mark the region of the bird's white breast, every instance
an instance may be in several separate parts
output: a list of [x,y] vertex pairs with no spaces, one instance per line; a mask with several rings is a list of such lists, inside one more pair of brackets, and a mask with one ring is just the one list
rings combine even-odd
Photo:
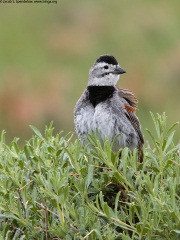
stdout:
[[93,130],[94,132],[97,128],[98,129],[98,133],[101,140],[102,138],[103,142],[107,137],[110,141],[114,139],[113,138],[115,134],[115,118],[111,112],[111,110],[103,103],[101,103],[96,106],[95,111],[93,117]]
[[88,134],[91,134],[97,131],[100,139],[103,143],[107,137],[111,142],[118,135],[119,135],[116,140],[113,147],[116,152],[119,148],[123,148],[128,145],[127,141],[131,133],[132,135],[132,142],[129,147],[132,149],[137,146],[138,142],[137,141],[137,136],[133,127],[127,118],[124,113],[123,103],[118,100],[120,99],[115,97],[108,100],[109,101],[104,101],[100,103],[94,107],[89,103],[84,105],[80,107],[78,103],[78,110],[75,119],[76,131],[83,144],[87,143],[85,140]]
[[[112,106],[106,103],[107,102],[103,102],[98,104],[95,108],[90,104],[87,105],[81,108],[80,112],[77,115],[75,120],[76,124],[76,130],[83,143],[85,138],[86,138],[87,134],[91,134],[96,132],[97,130],[99,138],[103,141],[105,141],[107,137],[111,142],[117,134],[120,134],[121,124],[119,121],[121,121],[121,119],[118,120],[118,116],[112,112]],[[122,134],[121,135],[118,139],[119,143],[118,142],[118,147],[121,146],[125,146],[126,135]]]

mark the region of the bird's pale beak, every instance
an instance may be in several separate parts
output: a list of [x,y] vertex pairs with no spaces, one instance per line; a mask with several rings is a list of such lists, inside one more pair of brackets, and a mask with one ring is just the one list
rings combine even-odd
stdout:
[[111,73],[116,74],[117,74],[117,75],[126,73],[126,71],[119,66],[116,66],[115,70]]

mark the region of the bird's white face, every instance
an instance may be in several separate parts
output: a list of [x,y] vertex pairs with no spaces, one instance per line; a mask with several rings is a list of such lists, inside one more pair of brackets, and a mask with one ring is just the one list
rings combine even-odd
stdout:
[[97,62],[99,63],[95,63],[93,67],[90,69],[89,73],[89,77],[88,86],[92,85],[97,86],[112,86],[116,85],[117,81],[119,80],[120,74],[124,73],[125,71],[122,69],[121,69],[119,65],[107,64],[109,63],[101,62]]

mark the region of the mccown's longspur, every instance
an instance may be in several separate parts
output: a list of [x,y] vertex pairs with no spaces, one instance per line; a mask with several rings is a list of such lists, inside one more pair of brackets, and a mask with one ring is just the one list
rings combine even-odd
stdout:
[[75,106],[74,115],[76,133],[83,144],[86,144],[86,140],[87,135],[97,131],[98,132],[98,136],[103,142],[107,137],[111,142],[115,138],[113,150],[117,151],[121,148],[128,147],[132,151],[137,147],[139,154],[138,153],[140,163],[143,157],[142,150],[144,139],[141,130],[140,122],[135,114],[137,106],[137,99],[132,92],[126,89],[121,89],[116,86],[118,80],[121,74],[126,73],[119,65],[116,59],[111,55],[102,55],[97,60],[89,72],[89,77],[88,84],[85,90]]

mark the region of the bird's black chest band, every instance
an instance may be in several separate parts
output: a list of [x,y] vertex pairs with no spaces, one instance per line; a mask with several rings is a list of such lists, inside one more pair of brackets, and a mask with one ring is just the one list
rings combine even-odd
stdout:
[[89,95],[90,96],[88,96],[91,103],[95,108],[99,103],[100,103],[112,97],[114,92],[116,91],[115,87],[111,86],[89,86],[87,87]]

